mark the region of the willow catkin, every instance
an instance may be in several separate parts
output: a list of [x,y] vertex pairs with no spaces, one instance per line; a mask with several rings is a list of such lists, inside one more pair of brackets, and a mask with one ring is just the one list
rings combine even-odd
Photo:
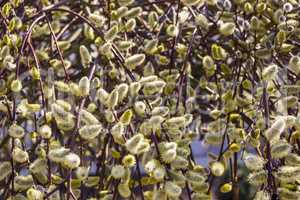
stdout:
[[159,115],[160,116],[165,117],[167,114],[168,116],[168,114],[170,110],[167,106],[158,106],[160,107],[156,107],[152,109],[151,114],[153,116]]
[[287,143],[287,142],[280,141],[272,144],[271,145],[271,154],[272,158],[277,159],[285,158],[291,151],[292,148],[290,147],[292,146]]
[[96,14],[91,14],[90,13],[89,18],[97,27],[102,27],[104,24],[106,20],[106,18],[104,16]]
[[137,17],[141,14],[142,10],[142,8],[140,7],[136,7],[132,8],[126,12],[125,17],[129,19]]
[[82,109],[79,113],[81,121],[85,124],[88,125],[96,125],[100,123],[98,119],[91,113],[86,110]]
[[171,36],[172,37],[176,37],[179,31],[177,26],[173,24],[172,24],[168,26],[166,31],[167,35]]
[[14,124],[10,126],[8,130],[9,137],[10,136],[14,138],[20,138],[24,137],[25,133],[25,131],[24,131],[23,127],[20,126],[16,124]]
[[86,140],[91,140],[95,138],[99,135],[102,130],[102,125],[98,124],[99,125],[86,125],[80,128],[79,130],[79,134],[81,137],[82,138]]
[[248,153],[246,153],[244,157],[244,162],[246,166],[249,170],[254,171],[263,169],[265,162],[260,156],[254,154]]
[[120,103],[127,97],[129,88],[128,84],[124,83],[123,83],[117,86],[119,87],[117,87],[118,93],[118,103]]
[[12,173],[12,169],[11,164],[9,161],[5,161],[1,163],[0,166],[0,172],[1,170],[0,177],[0,181],[4,180],[6,178]]
[[127,32],[133,32],[136,26],[136,20],[133,18],[130,19],[126,22],[125,27]]
[[117,88],[113,90],[112,91],[107,98],[106,103],[108,107],[109,108],[113,109],[117,106],[119,97],[119,93]]
[[124,177],[125,173],[125,169],[124,166],[120,165],[117,165],[113,166],[111,170],[111,174],[115,179],[119,179],[123,177]]
[[222,162],[214,161],[211,165],[211,173],[215,176],[221,176],[223,175],[225,171],[225,167],[224,164],[220,163]]
[[267,179],[267,172],[264,170],[259,170],[261,171],[256,171],[249,174],[248,179],[248,180],[250,184],[255,186],[259,186],[265,183]]
[[300,166],[300,156],[296,155],[298,154],[293,153],[289,153],[285,158],[285,162],[287,165],[296,166]]
[[18,147],[16,148],[14,148],[12,154],[12,156],[13,160],[19,163],[23,163],[28,161],[29,160],[29,156],[27,152],[23,150]]
[[157,39],[154,39],[146,41],[144,48],[144,50],[147,54],[151,54],[150,55],[155,53],[157,50],[158,41]]
[[131,109],[126,110],[123,114],[122,114],[120,118],[120,122],[124,124],[125,125],[129,125],[131,122],[133,117],[133,113]]
[[75,173],[77,178],[80,180],[84,180],[88,178],[90,167],[84,167],[82,166],[77,168]]
[[300,176],[300,167],[298,166],[281,166],[276,173],[276,177],[281,181],[284,182],[291,183],[295,181],[299,180]]
[[159,166],[154,169],[152,174],[155,179],[159,181],[163,180],[166,175],[166,170],[163,166]]
[[300,192],[298,191],[293,191],[286,188],[281,188],[283,187],[279,188],[278,189],[280,199],[285,200],[298,200],[300,195]]
[[81,60],[81,64],[85,67],[89,67],[87,66],[92,62],[92,58],[88,49],[83,45],[81,45],[79,51]]
[[15,79],[17,80],[14,80],[11,82],[10,89],[14,92],[16,93],[21,91],[22,88],[22,84],[20,80],[19,79]]
[[270,128],[265,131],[265,137],[266,137],[268,141],[278,140],[280,137],[281,133],[285,130],[285,125],[286,127],[285,121],[282,119],[280,118],[278,119],[274,122]]
[[167,195],[167,196],[177,198],[181,195],[182,191],[182,189],[177,185],[173,182],[169,181],[168,180],[165,184],[165,191]]
[[29,167],[30,172],[31,172],[35,174],[37,174],[46,170],[48,166],[47,165],[47,160],[42,158],[38,158],[32,162]]
[[52,149],[50,150],[48,156],[51,161],[55,162],[60,163],[64,161],[64,157],[70,153],[70,149],[69,149],[62,147],[58,147],[60,148]]
[[89,81],[88,77],[85,76],[81,78],[78,85],[80,87],[78,87],[80,95],[83,96],[88,96],[90,92],[90,79]]
[[232,184],[230,183],[227,183],[223,184],[220,188],[220,192],[222,193],[226,193],[231,192],[232,188]]
[[117,35],[118,31],[118,27],[119,26],[115,25],[113,26],[105,33],[104,38],[107,42],[108,41],[114,40]]
[[69,153],[63,157],[63,165],[68,168],[70,169],[74,169],[77,168],[80,164],[80,158],[77,154],[73,153]]
[[111,129],[111,133],[115,142],[119,144],[123,144],[124,143],[124,139],[123,137],[125,130],[124,124],[119,122],[115,124]]
[[219,31],[222,35],[227,36],[232,35],[234,33],[235,29],[235,24],[231,22],[225,22],[227,23],[222,23],[219,28]]
[[181,0],[183,4],[187,5],[188,6],[194,6],[201,2],[200,0]]
[[135,166],[136,162],[135,156],[134,156],[130,154],[126,155],[125,155],[122,160],[122,164],[126,167],[131,167]]
[[145,54],[136,54],[134,55],[129,57],[125,59],[125,63],[124,63],[128,69],[133,70],[138,66],[142,65],[146,57],[145,58]]
[[271,80],[275,79],[278,72],[278,66],[274,64],[272,64],[267,67],[263,69],[262,74],[262,79],[267,81],[271,81]]
[[109,97],[109,93],[107,93],[107,91],[102,88],[99,88],[96,93],[96,96],[99,101],[103,104],[105,105],[108,98]]
[[120,195],[124,198],[129,198],[131,194],[131,191],[129,185],[126,183],[122,183],[118,185],[118,191]]
[[43,200],[44,194],[39,190],[32,188],[31,188],[26,191],[27,199],[30,200]]
[[117,2],[122,6],[128,6],[133,3],[134,3],[134,0],[118,0]]
[[27,175],[25,176],[19,175],[14,178],[14,180],[15,190],[18,191],[23,191],[31,187],[34,183],[34,181],[32,175]]
[[143,116],[145,114],[146,108],[146,104],[142,101],[138,101],[136,102],[135,102],[133,107],[136,114],[140,115],[138,116]]

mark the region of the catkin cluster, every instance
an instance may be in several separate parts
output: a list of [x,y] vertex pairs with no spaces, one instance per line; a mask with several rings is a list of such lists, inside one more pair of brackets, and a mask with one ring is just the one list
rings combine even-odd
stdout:
[[299,105],[300,83],[300,49],[299,2],[295,0],[149,0],[145,1],[133,0],[40,0],[34,1],[12,0],[0,2],[0,195],[0,199],[58,200],[95,199],[111,200],[122,199],[165,200],[187,199],[192,200],[239,198],[262,200],[280,199],[300,200],[300,122]]

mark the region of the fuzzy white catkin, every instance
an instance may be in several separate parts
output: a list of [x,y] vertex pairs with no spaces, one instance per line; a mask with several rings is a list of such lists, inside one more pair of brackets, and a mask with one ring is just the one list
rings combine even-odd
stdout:
[[20,126],[16,124],[14,124],[10,126],[8,130],[8,134],[12,137],[16,138],[20,138],[24,137],[25,133],[24,129]]
[[64,157],[68,154],[70,153],[70,149],[67,149],[63,147],[59,147],[61,148],[58,148],[50,150],[48,156],[51,161],[55,162],[60,163],[64,161]]
[[80,52],[80,56],[82,65],[85,67],[87,67],[89,63],[90,64],[92,62],[92,58],[88,49],[83,45],[81,45],[79,50]]
[[130,84],[129,89],[129,93],[131,97],[136,97],[134,96],[138,95],[139,91],[141,88],[142,87],[140,83],[138,82],[134,82]]
[[167,181],[165,185],[165,191],[167,195],[167,196],[177,198],[181,195],[182,191],[182,189],[177,185],[173,182],[169,181]]
[[113,26],[105,33],[104,38],[106,41],[110,41],[114,39],[115,39],[116,35],[117,36],[118,31],[118,27],[119,26],[115,25]]
[[268,81],[270,81],[276,78],[278,71],[278,66],[274,64],[272,64],[267,67],[263,69],[262,74],[262,79]]
[[134,106],[134,110],[138,115],[143,116],[145,113],[146,108],[146,104],[145,103],[141,101],[137,101],[136,103],[135,101],[133,108]]
[[19,175],[15,177],[14,182],[15,186],[15,190],[20,191],[21,191],[25,190],[29,188],[34,184],[32,175],[27,175],[25,176]]
[[121,165],[117,165],[113,166],[111,170],[111,174],[115,179],[119,179],[123,177],[125,174],[125,168]]
[[42,172],[47,168],[47,162],[46,160],[41,158],[38,158],[32,162],[29,167],[30,172],[37,174],[37,173]]
[[67,155],[63,157],[63,162],[64,166],[65,166],[70,169],[72,169],[77,168],[80,164],[80,158],[77,154],[73,153],[71,153],[67,154]]
[[12,173],[12,169],[11,164],[9,161],[5,161],[1,163],[0,166],[0,173],[1,171],[0,176],[0,181],[1,181],[7,177]]
[[231,22],[229,22],[221,24],[219,30],[222,35],[227,36],[228,36],[233,34],[235,30],[235,24]]
[[266,137],[268,141],[277,140],[279,139],[281,134],[285,129],[286,125],[284,120],[280,118],[276,120],[269,129],[265,131],[265,137]]
[[109,108],[113,109],[117,106],[119,97],[119,94],[117,89],[114,89],[109,95],[106,102]]
[[129,57],[125,59],[125,64],[129,69],[133,70],[138,66],[142,64],[143,64],[143,63],[145,59],[145,55],[143,54],[136,54],[134,55]]
[[157,49],[158,40],[157,39],[153,39],[148,41],[147,41],[144,48],[144,51],[149,54],[154,54]]
[[24,162],[28,161],[29,157],[28,153],[25,151],[24,151],[18,147],[16,148],[14,148],[12,154],[13,160],[20,163],[24,163]]
[[42,138],[47,139],[51,138],[52,132],[51,128],[47,125],[46,124],[42,126],[38,129],[38,132]]
[[99,125],[86,125],[80,128],[79,130],[79,134],[81,137],[82,138],[86,140],[91,140],[97,137],[100,133],[102,129],[102,125],[98,124]]
[[118,85],[117,89],[118,91],[118,98],[119,96],[118,100],[118,103],[120,103],[126,98],[128,93],[129,87],[126,83],[121,83],[123,84]]
[[252,171],[259,170],[263,169],[265,162],[262,158],[257,155],[249,153],[246,153],[244,157],[244,161],[247,168]]
[[98,119],[91,113],[83,109],[81,111],[80,109],[80,113],[79,111],[81,121],[87,125],[96,125],[100,123]]
[[32,188],[28,189],[26,193],[27,195],[27,199],[30,200],[43,200],[43,196],[44,196],[42,192],[36,189]]
[[223,164],[220,162],[215,161],[215,163],[214,161],[211,165],[211,173],[215,176],[222,176],[224,173],[225,169],[224,164]]
[[21,91],[22,87],[22,85],[21,81],[17,79],[18,80],[13,80],[11,83],[10,87],[12,91],[16,93]]
[[90,81],[87,76],[85,76],[81,78],[78,85],[80,95],[83,96],[88,96],[90,91]]
[[95,23],[97,27],[102,27],[104,24],[106,20],[106,18],[101,15],[95,14],[90,14],[89,17],[90,20]]
[[106,100],[107,100],[109,96],[109,92],[108,94],[107,91],[102,88],[99,88],[96,93],[96,96],[97,98],[100,102],[101,103],[105,105],[106,104]]
[[85,180],[88,176],[89,172],[89,167],[79,167],[77,168],[75,173],[77,178],[81,180]]

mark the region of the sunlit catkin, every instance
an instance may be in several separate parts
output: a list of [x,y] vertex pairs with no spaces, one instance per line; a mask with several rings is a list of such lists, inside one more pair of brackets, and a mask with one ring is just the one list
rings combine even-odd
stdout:
[[81,78],[78,85],[79,87],[79,92],[81,96],[88,96],[90,91],[90,79],[89,81],[88,77],[85,76]]
[[13,80],[11,83],[10,88],[12,91],[16,93],[21,91],[22,87],[22,85],[21,81],[17,79],[18,80]]
[[123,114],[122,114],[120,118],[120,122],[121,122],[125,125],[129,125],[131,122],[133,117],[133,113],[131,109],[126,110]]
[[138,66],[142,65],[145,59],[145,55],[143,54],[136,54],[134,55],[129,57],[125,59],[125,64],[128,68],[129,69],[133,70]]
[[169,181],[168,180],[165,184],[165,191],[167,195],[167,196],[175,198],[177,198],[181,195],[182,191],[182,189],[177,185],[173,182]]
[[111,174],[115,179],[119,179],[123,177],[125,174],[125,170],[124,166],[120,165],[116,165],[114,166],[113,166],[111,170]]
[[88,49],[83,45],[81,45],[79,51],[81,60],[81,64],[85,67],[89,67],[87,66],[92,62],[92,58]]
[[263,169],[265,162],[262,158],[257,155],[249,153],[246,153],[244,157],[244,162],[247,168],[252,171],[259,170]]
[[281,134],[285,129],[286,123],[285,125],[285,121],[281,118],[278,119],[274,122],[270,128],[265,131],[265,137],[270,141],[274,140],[278,140]]
[[27,195],[27,199],[30,200],[43,200],[43,196],[44,196],[42,192],[36,189],[32,188],[28,189],[26,193]]
[[117,106],[119,97],[119,93],[117,89],[114,89],[109,95],[107,98],[106,102],[108,107],[112,109],[113,109]]
[[16,124],[14,124],[10,126],[8,130],[8,133],[11,137],[16,138],[20,138],[24,137],[25,133],[24,129],[22,129],[24,128]]
[[91,113],[83,109],[79,112],[79,113],[81,121],[87,125],[96,125],[100,123],[98,119]]
[[47,139],[51,138],[52,132],[51,128],[47,125],[46,124],[42,126],[38,129],[38,132],[42,138]]
[[211,165],[211,173],[215,176],[222,176],[224,174],[225,168],[224,164],[223,164],[220,162],[215,161],[215,163],[214,161]]
[[77,154],[73,153],[71,153],[67,154],[67,155],[63,157],[63,165],[68,168],[71,169],[77,168],[80,164],[80,158]]
[[100,125],[86,125],[80,128],[79,130],[79,134],[81,137],[82,138],[86,140],[91,140],[98,136],[100,133],[102,129],[102,125],[98,124]]

